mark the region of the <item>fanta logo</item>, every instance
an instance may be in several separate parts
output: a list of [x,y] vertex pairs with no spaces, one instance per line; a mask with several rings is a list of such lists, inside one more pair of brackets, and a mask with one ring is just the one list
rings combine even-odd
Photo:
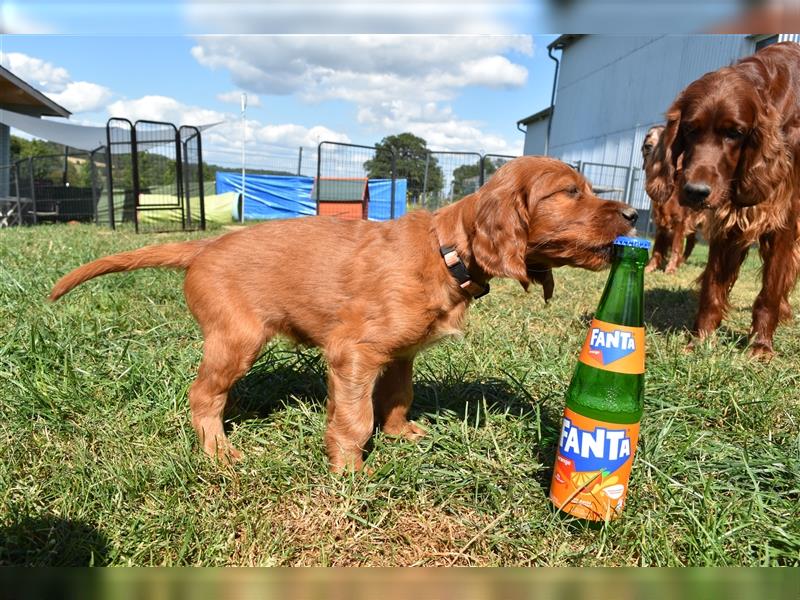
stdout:
[[632,353],[636,350],[635,338],[631,332],[621,330],[605,331],[595,326],[591,331],[589,343],[589,354],[600,361],[604,365],[620,359]]
[[575,471],[588,471],[603,470],[612,472],[618,469],[631,455],[631,441],[624,430],[615,430],[597,426],[591,431],[581,429],[573,424],[571,419],[564,417],[559,447],[561,455],[573,460],[575,465]]

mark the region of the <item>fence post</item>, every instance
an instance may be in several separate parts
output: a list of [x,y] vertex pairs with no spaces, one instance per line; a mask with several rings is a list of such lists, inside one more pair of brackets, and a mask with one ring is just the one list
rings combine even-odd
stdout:
[[430,158],[430,151],[426,151],[426,157],[424,173],[422,195],[422,206],[427,208],[427,190],[428,174]]
[[303,147],[301,146],[300,145],[298,155],[298,159],[297,176],[301,176],[302,167]]
[[395,215],[395,199],[397,167],[396,164],[396,157],[394,149],[390,148],[391,156],[392,156],[391,163],[392,176],[391,179],[390,211],[390,219],[393,220]]
[[320,187],[321,169],[322,159],[321,161],[322,144],[325,142],[319,142],[318,146],[317,163],[317,175],[315,184],[316,192],[316,214],[319,215],[320,213]]
[[485,155],[481,155],[479,162],[479,187],[483,186],[485,182]]
[[31,195],[32,205],[31,203],[32,209],[33,223],[34,225],[38,224],[37,208],[36,199],[35,186],[34,184],[35,180],[34,176],[33,157],[29,157],[29,175]]
[[90,178],[92,191],[93,213],[93,220],[96,226],[99,224],[97,206],[99,199],[97,192],[96,171],[94,160],[96,150],[93,150],[89,156],[89,160]]

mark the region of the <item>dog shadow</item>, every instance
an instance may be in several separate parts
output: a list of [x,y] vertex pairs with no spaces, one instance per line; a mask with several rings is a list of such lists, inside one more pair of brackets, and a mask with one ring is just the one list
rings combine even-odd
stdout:
[[0,526],[0,566],[32,566],[67,567],[104,566],[107,562],[109,543],[104,533],[91,524],[77,520],[66,519],[50,515],[42,515],[20,517]]
[[[552,472],[552,464],[561,424],[561,414],[547,407],[550,403],[534,400],[523,386],[510,377],[506,379],[494,377],[476,379],[468,375],[448,374],[441,376],[427,372],[420,366],[415,371],[413,387],[414,399],[409,415],[412,420],[422,417],[433,423],[440,419],[450,419],[463,421],[476,428],[484,427],[489,414],[508,414],[530,422],[530,430],[540,432],[539,436],[532,436],[531,443],[538,444],[537,457],[547,468],[537,473],[537,479],[544,489],[548,489]],[[263,419],[288,406],[301,404],[319,413],[324,413],[327,396],[325,362],[321,355],[313,351],[299,350],[291,351],[273,350],[261,357],[248,374],[232,388],[226,421],[235,422],[256,418]]]
[[646,327],[664,333],[688,333],[692,328],[698,308],[698,301],[697,294],[694,290],[684,289],[674,289],[656,288],[646,290],[644,296],[644,318]]

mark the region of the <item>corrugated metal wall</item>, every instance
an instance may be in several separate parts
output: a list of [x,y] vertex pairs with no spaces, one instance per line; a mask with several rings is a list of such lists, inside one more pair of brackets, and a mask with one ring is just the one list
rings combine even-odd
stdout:
[[523,154],[528,155],[543,155],[545,151],[545,142],[548,122],[548,118],[544,118],[527,125],[526,130]]
[[[649,125],[662,122],[664,113],[679,92],[687,85],[705,73],[729,64],[754,51],[756,41],[743,35],[692,36],[680,35],[638,36],[617,36],[587,35],[575,41],[563,50],[550,142],[550,154],[572,163],[597,163],[641,168],[640,148]],[[583,170],[590,179],[603,178],[602,185],[625,189],[627,174],[625,169],[603,170],[588,166]],[[644,191],[641,172],[634,172],[631,204],[641,209],[649,209],[649,199]]]

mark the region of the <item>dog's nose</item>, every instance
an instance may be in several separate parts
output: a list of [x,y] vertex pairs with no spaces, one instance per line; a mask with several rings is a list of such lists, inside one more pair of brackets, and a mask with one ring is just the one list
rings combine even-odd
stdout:
[[630,222],[631,226],[634,226],[638,219],[638,211],[634,208],[626,205],[625,207],[621,209],[621,213],[624,218]]
[[684,185],[683,189],[685,197],[688,203],[694,205],[702,205],[711,193],[711,187],[707,184],[702,182],[698,183],[689,182]]

